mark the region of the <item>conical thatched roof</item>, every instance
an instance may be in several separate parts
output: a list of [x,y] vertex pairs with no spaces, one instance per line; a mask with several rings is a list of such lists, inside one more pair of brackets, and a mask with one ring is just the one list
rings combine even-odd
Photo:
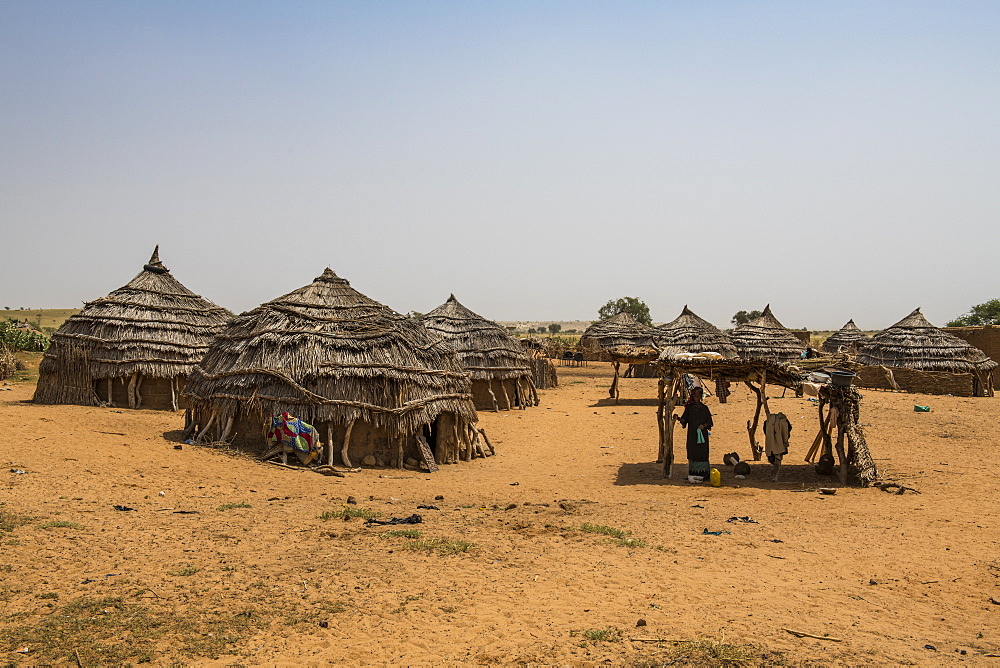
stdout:
[[127,284],[104,297],[86,304],[81,312],[72,316],[52,335],[51,344],[40,365],[40,374],[34,401],[41,403],[76,403],[97,406],[101,401],[94,392],[93,381],[100,379],[128,378],[135,374],[151,378],[185,377],[202,358],[216,334],[220,332],[231,317],[228,311],[192,292],[175,279],[159,259],[157,246],[143,270]]
[[661,348],[672,348],[691,353],[710,352],[717,352],[727,358],[734,358],[738,356],[737,350],[730,337],[709,322],[699,317],[685,305],[681,313],[675,320],[654,328],[653,335],[656,344]]
[[852,319],[847,322],[841,329],[830,336],[822,345],[822,350],[831,353],[836,353],[843,347],[845,351],[854,350],[869,341],[870,337],[862,332],[856,325]]
[[648,347],[655,347],[652,328],[646,326],[639,322],[632,316],[626,312],[621,312],[613,317],[593,323],[585,331],[581,338],[580,343],[581,347],[599,347],[605,349],[609,349],[621,346]]
[[422,322],[425,327],[449,341],[455,350],[462,365],[475,380],[531,378],[531,367],[529,358],[520,343],[510,335],[504,327],[475,313],[460,303],[452,293],[446,302],[423,316]]
[[781,324],[772,313],[768,304],[760,317],[734,328],[731,337],[742,359],[762,359],[783,362],[789,362],[799,359],[801,353],[805,348],[802,342]]
[[963,340],[939,329],[929,323],[918,308],[902,320],[873,336],[870,341],[859,350],[858,362],[864,365],[902,367],[927,371],[941,371],[955,373],[969,373],[989,371],[998,365],[981,351]]
[[234,415],[239,407],[266,416],[288,411],[309,423],[348,424],[359,418],[394,437],[411,435],[443,413],[454,413],[471,424],[478,420],[471,399],[471,381],[467,372],[463,370],[450,344],[418,323],[363,295],[328,268],[314,282],[236,317],[218,338],[195,369],[184,392],[201,414],[216,413],[222,419]]

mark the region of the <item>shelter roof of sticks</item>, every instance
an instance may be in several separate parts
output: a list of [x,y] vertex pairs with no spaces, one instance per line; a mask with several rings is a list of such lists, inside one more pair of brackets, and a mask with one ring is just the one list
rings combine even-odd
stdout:
[[655,348],[653,337],[653,329],[639,322],[628,313],[623,311],[610,318],[595,322],[586,329],[580,340],[580,345],[586,347],[595,345],[604,349],[609,349],[624,346],[631,346],[641,348]]
[[507,379],[531,377],[530,360],[522,345],[508,333],[504,327],[475,313],[460,303],[452,294],[446,302],[423,316],[422,322],[425,327],[449,341],[455,350],[462,365],[471,374],[472,380]]
[[363,295],[328,268],[311,283],[236,317],[210,348],[201,364],[195,368],[185,391],[197,408],[212,404],[223,414],[231,414],[241,404],[249,405],[268,415],[288,411],[307,421],[346,424],[360,418],[394,436],[410,435],[445,411],[457,414],[472,424],[478,419],[471,399],[471,381],[449,343],[420,324]]
[[689,353],[717,352],[727,358],[734,358],[738,356],[737,350],[729,335],[719,329],[709,322],[699,317],[685,305],[680,315],[672,321],[654,328],[653,335],[656,345],[662,349],[669,348]]
[[[187,375],[204,355],[213,339],[231,318],[229,312],[189,290],[174,277],[159,259],[158,245],[143,270],[129,282],[106,296],[87,303],[80,313],[70,316],[54,335],[41,372],[54,372],[53,365],[85,363],[92,378],[120,378],[137,373],[147,377],[168,378]],[[39,388],[44,396],[46,383],[40,378]]]
[[768,305],[759,317],[735,328],[730,336],[741,358],[781,361],[791,361],[798,358],[805,348],[801,341],[779,322]]
[[895,324],[873,336],[870,341],[859,350],[858,362],[867,365],[901,367],[927,371],[940,371],[954,373],[988,372],[997,367],[997,363],[980,350],[963,340],[939,329],[928,322],[918,307],[910,314]]

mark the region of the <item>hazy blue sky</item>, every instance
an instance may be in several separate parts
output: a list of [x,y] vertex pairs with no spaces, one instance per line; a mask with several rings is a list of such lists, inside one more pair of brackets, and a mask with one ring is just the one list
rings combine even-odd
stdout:
[[852,317],[863,328],[886,327],[917,306],[937,325],[1000,293],[998,258],[1000,195],[1000,2],[933,2],[680,2],[192,2],[0,0],[0,209],[4,253],[0,263],[0,306],[72,307],[127,283],[159,242],[164,263],[191,289],[237,312],[306,284],[329,265],[359,290],[400,311],[432,309],[453,292],[470,308],[497,320],[594,318],[601,303],[626,294],[646,300],[656,321],[673,320],[684,304],[722,326],[736,310],[771,306],[787,327],[836,328]]

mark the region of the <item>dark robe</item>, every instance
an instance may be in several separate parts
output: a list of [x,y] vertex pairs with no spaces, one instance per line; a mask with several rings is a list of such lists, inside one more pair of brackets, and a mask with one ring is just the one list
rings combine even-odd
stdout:
[[[710,437],[707,431],[713,427],[712,415],[708,407],[703,403],[691,403],[686,405],[684,411],[679,420],[682,426],[687,428],[686,448],[689,465],[689,475],[701,476],[707,478],[710,472],[709,457],[709,441]],[[698,428],[702,425],[707,425],[707,429],[702,431],[705,443],[698,443]]]

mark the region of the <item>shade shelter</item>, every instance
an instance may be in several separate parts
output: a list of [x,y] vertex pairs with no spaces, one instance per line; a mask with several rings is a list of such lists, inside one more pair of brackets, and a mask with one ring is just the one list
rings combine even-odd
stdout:
[[936,394],[954,394],[960,396],[993,396],[993,373],[997,363],[971,344],[932,325],[917,308],[903,319],[872,337],[870,342],[860,348],[856,361],[869,368],[862,373],[861,382],[869,386]]
[[174,277],[158,258],[158,246],[140,273],[124,286],[99,299],[86,303],[81,312],[70,317],[54,334],[39,367],[39,379],[34,397],[35,403],[54,404],[108,405],[118,407],[178,410],[180,392],[191,371],[204,355],[213,339],[232,317],[229,312],[189,290]]
[[475,313],[460,303],[452,293],[447,301],[422,317],[421,321],[426,328],[449,341],[455,350],[459,360],[472,379],[472,393],[477,410],[521,409],[538,404],[538,397],[533,380],[532,363],[525,349],[502,326]]
[[409,459],[412,466],[422,458],[428,470],[436,470],[438,463],[451,463],[486,454],[472,399],[471,382],[449,343],[420,324],[363,295],[328,268],[311,283],[236,317],[216,339],[183,391],[193,406],[186,432],[201,441],[224,441],[248,448],[264,448],[263,426],[274,416],[285,412],[313,426],[325,446],[328,465],[338,456],[345,467],[358,463],[402,468]]
[[777,362],[790,362],[798,359],[806,347],[801,341],[779,322],[768,305],[759,317],[734,329],[731,335],[732,340],[741,358],[746,359],[767,360]]
[[836,353],[841,351],[852,352],[856,352],[860,346],[870,341],[870,337],[861,331],[851,319],[839,330],[831,335],[822,345],[822,351],[830,353]]
[[[772,384],[799,391],[806,376],[828,361],[801,360],[796,366],[765,360],[719,359],[676,359],[665,353],[658,362],[662,377],[658,384],[658,405],[659,457],[664,465],[664,477],[670,477],[673,463],[675,410],[679,403],[683,374],[692,374],[705,379],[744,383],[758,398],[753,421],[747,420],[747,428],[754,459],[759,460],[764,449],[756,442],[756,433],[761,410],[768,416],[767,385]],[[805,460],[811,461],[820,454],[833,454],[834,449],[840,462],[840,481],[845,484],[852,469],[866,487],[877,478],[878,472],[871,456],[860,420],[861,394],[852,386],[824,385],[820,386],[818,410],[819,431]],[[836,360],[841,368],[847,369],[850,365],[844,357]],[[835,428],[837,433],[835,441],[831,433]]]

